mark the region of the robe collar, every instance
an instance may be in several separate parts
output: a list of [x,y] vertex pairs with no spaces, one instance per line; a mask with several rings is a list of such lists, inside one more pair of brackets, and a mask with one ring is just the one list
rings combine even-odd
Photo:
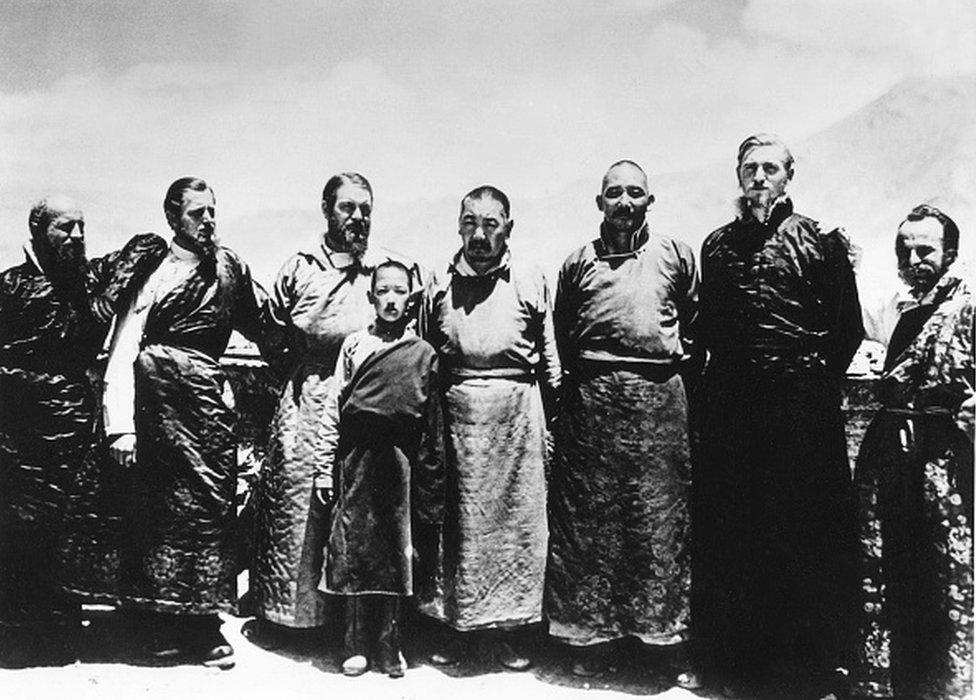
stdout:
[[791,199],[785,195],[776,200],[771,207],[769,214],[765,222],[760,222],[754,215],[745,197],[740,197],[738,201],[739,213],[739,219],[744,222],[768,226],[776,230],[781,223],[791,216],[795,212]]
[[463,249],[459,250],[455,255],[449,267],[449,271],[454,274],[464,277],[484,277],[497,276],[508,279],[510,275],[510,264],[511,252],[509,248],[506,248],[497,264],[487,270],[483,273],[478,273],[468,262],[463,253]]
[[650,239],[650,234],[647,222],[645,221],[640,228],[631,235],[628,250],[621,252],[611,252],[606,242],[607,237],[605,228],[606,224],[601,224],[600,231],[600,236],[594,243],[597,255],[600,259],[630,257],[636,257],[644,248]]

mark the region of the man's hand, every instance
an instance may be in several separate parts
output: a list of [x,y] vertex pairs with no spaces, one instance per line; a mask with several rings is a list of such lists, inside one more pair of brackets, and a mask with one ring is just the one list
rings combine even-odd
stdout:
[[135,465],[136,459],[136,436],[132,433],[123,433],[115,438],[110,444],[109,448],[109,452],[112,458],[121,466],[126,468],[130,468]]

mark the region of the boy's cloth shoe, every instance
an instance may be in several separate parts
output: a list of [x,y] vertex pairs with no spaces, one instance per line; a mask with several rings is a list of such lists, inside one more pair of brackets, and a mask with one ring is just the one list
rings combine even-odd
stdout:
[[369,667],[369,660],[363,655],[355,655],[346,659],[342,665],[342,671],[344,675],[352,677],[359,676],[365,673]]

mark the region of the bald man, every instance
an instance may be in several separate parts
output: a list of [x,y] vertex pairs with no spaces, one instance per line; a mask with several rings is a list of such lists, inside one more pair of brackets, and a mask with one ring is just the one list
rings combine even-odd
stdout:
[[547,612],[553,637],[578,649],[572,672],[585,677],[603,672],[616,641],[632,636],[649,645],[669,647],[676,683],[686,686],[697,685],[683,652],[689,624],[689,512],[690,467],[685,377],[696,376],[693,327],[697,311],[697,272],[693,253],[685,243],[650,230],[645,215],[653,199],[644,170],[631,160],[614,163],[605,175],[595,203],[604,216],[598,237],[567,257],[559,274],[555,305],[555,328],[566,388],[556,435],[556,460],[550,480],[550,553],[547,583]]
[[78,523],[95,521],[81,512],[93,503],[91,496],[103,486],[92,448],[95,441],[96,399],[90,376],[116,306],[138,275],[144,259],[165,243],[151,234],[134,237],[124,249],[94,261],[86,260],[83,213],[71,199],[59,195],[40,200],[29,213],[30,240],[25,246],[26,262],[0,273],[0,636],[0,663],[16,666],[71,662],[74,657],[70,642],[78,621],[79,608],[62,591],[62,584],[71,589],[88,588],[98,573],[112,574],[97,567],[112,557],[97,560],[89,545],[99,539],[93,531],[75,538],[69,530]]

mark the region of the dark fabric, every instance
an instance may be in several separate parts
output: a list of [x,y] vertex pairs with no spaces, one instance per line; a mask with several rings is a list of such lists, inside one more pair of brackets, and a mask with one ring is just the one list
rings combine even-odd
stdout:
[[736,680],[762,680],[773,672],[816,674],[842,663],[850,641],[850,625],[856,597],[854,504],[840,404],[840,379],[828,376],[762,378],[711,365],[705,377],[699,408],[700,439],[692,484],[693,554],[692,598],[693,630],[713,670]]
[[377,595],[356,595],[345,597],[345,622],[344,643],[346,656],[363,655],[370,659],[375,659],[381,667],[396,664],[400,650],[400,600],[399,596]]
[[948,272],[936,285],[922,325],[913,317],[898,326],[904,330],[915,328],[915,334],[889,349],[889,368],[876,387],[883,407],[870,425],[861,446],[855,476],[860,508],[862,603],[858,618],[857,661],[853,674],[854,688],[859,695],[960,699],[973,697],[973,442],[956,422],[965,420],[958,411],[963,401],[973,396],[974,356],[974,314],[970,293],[961,280]]
[[590,645],[634,635],[650,644],[673,644],[685,640],[689,623],[690,550],[690,524],[689,503],[691,479],[687,425],[687,403],[681,378],[677,374],[659,384],[633,372],[609,371],[569,385],[564,400],[564,409],[557,427],[557,455],[549,483],[550,551],[546,591],[546,610],[552,635],[574,645]]
[[425,341],[412,337],[373,353],[357,368],[340,398],[339,445],[336,462],[336,500],[328,546],[325,579],[329,593],[388,593],[412,596],[411,522],[436,523],[443,517],[444,491],[443,467],[436,441],[440,421],[433,417],[439,407],[436,352]]
[[167,293],[150,308],[135,371],[137,463],[130,473],[126,502],[125,531],[127,538],[123,561],[123,593],[126,600],[137,607],[179,614],[209,614],[234,606],[236,570],[234,532],[236,474],[235,414],[223,401],[224,377],[218,361],[234,328],[253,339],[261,337],[260,289],[252,282],[248,269],[230,249],[218,248],[215,261],[202,260],[186,282]]
[[[123,249],[89,262],[83,277],[70,279],[62,273],[50,275],[29,260],[0,274],[0,537],[11,543],[20,537],[14,533],[31,531],[28,541],[37,540],[38,552],[30,552],[30,570],[42,579],[26,578],[16,584],[48,591],[56,579],[71,589],[84,588],[96,577],[98,588],[114,589],[114,568],[91,553],[106,547],[97,495],[106,490],[109,469],[94,448],[98,415],[96,359],[108,329],[108,317],[102,311],[118,308],[164,254],[167,244],[152,233],[135,236]],[[36,604],[19,611],[9,609],[0,615],[25,621],[39,614]],[[12,572],[18,565],[0,562],[0,568]]]
[[693,479],[693,629],[711,669],[734,680],[755,681],[782,674],[813,677],[847,661],[856,596],[855,508],[841,409],[841,378],[863,335],[858,298],[845,242],[840,232],[822,233],[815,222],[793,212],[790,202],[777,203],[765,224],[747,214],[709,236],[703,245],[700,332],[710,358],[692,414],[698,436]]
[[822,232],[815,221],[795,213],[788,199],[775,206],[764,224],[747,214],[710,234],[703,245],[701,258],[702,278],[699,324],[701,341],[712,355],[740,362],[746,371],[801,372],[827,367],[835,374],[844,373],[863,336],[860,306],[846,241],[840,231]]

